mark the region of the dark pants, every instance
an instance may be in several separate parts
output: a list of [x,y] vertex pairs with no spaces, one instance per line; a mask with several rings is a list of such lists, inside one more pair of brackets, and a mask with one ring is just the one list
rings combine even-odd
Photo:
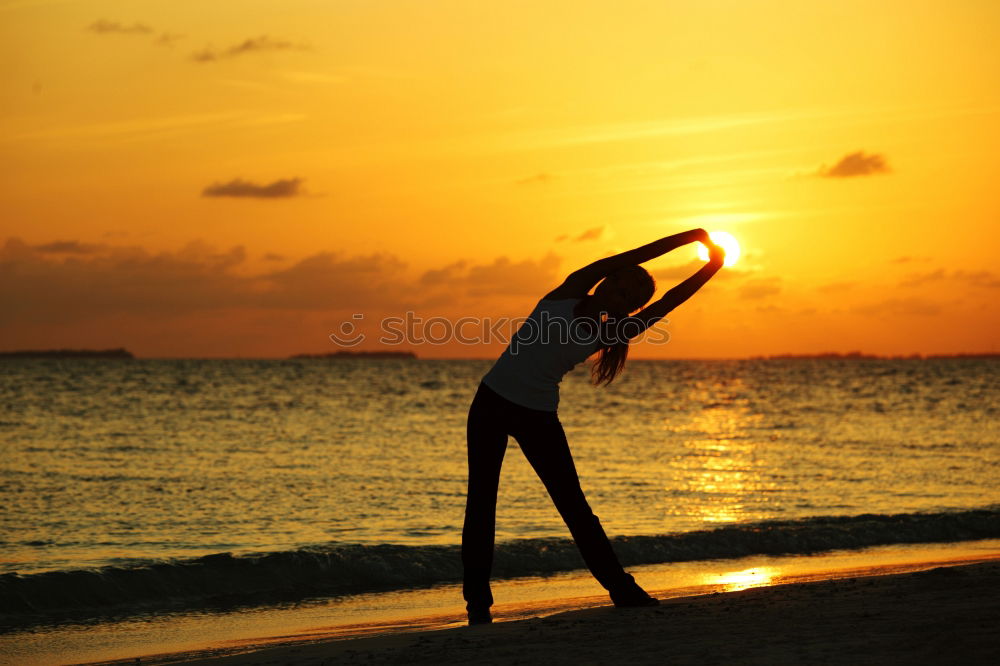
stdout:
[[496,505],[500,473],[509,435],[513,436],[545,486],[557,509],[568,527],[588,567],[600,584],[610,591],[633,582],[632,577],[624,572],[597,517],[592,511],[582,491],[564,431],[556,413],[526,408],[510,402],[481,382],[470,408],[467,425],[469,484],[462,540],[462,558],[464,569],[463,593],[469,609],[487,609],[494,603],[489,583],[494,550]]

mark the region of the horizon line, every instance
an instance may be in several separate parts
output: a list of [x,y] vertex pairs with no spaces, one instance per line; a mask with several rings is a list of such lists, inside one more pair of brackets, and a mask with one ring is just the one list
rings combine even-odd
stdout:
[[[389,350],[359,350],[353,352],[342,350],[331,352],[302,353],[286,355],[232,355],[228,356],[168,355],[139,356],[120,348],[103,350],[59,348],[42,350],[38,349],[0,350],[0,359],[32,358],[31,354],[47,355],[51,358],[73,359],[72,352],[95,355],[91,359],[114,360],[246,360],[273,361],[298,360],[338,360],[353,358],[367,359],[378,358],[380,353],[394,353]],[[650,357],[644,356],[629,357],[628,361],[719,361],[821,359],[868,360],[916,360],[941,358],[1000,357],[1000,351],[920,352],[885,354],[853,350],[845,352],[786,352],[737,356]],[[399,350],[401,358],[420,361],[495,361],[498,355],[480,356],[420,356],[412,350]],[[117,358],[102,358],[99,354],[113,351],[124,352],[128,355]],[[60,352],[66,353],[66,356],[59,356]],[[88,358],[83,355],[74,358]]]

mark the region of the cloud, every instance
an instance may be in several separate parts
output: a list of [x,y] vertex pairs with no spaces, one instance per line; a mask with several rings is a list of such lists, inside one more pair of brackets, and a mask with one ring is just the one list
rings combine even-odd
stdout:
[[[0,246],[0,337],[13,335],[13,329],[23,332],[34,326],[72,327],[85,322],[92,326],[120,317],[157,321],[225,312],[259,313],[263,318],[283,317],[292,328],[297,317],[304,314],[365,313],[373,323],[379,315],[439,306],[466,311],[482,306],[483,296],[536,299],[559,283],[559,257],[550,254],[538,259],[514,260],[504,257],[479,263],[459,259],[418,275],[408,272],[406,262],[389,253],[347,255],[337,252],[320,252],[251,274],[246,250],[241,246],[219,248],[197,241],[175,250],[154,252],[138,246],[110,245],[92,246],[92,252],[52,252],[51,248],[87,248],[86,243],[68,240],[32,246],[15,237]],[[232,329],[232,336],[246,333]]]
[[993,272],[984,270],[976,271],[971,271],[957,270],[952,275],[953,279],[964,281],[973,286],[985,288],[1000,288],[1000,276]]
[[425,285],[434,285],[449,284],[457,280],[467,267],[467,262],[464,260],[459,260],[442,268],[429,270],[422,274],[419,279],[419,283]]
[[116,315],[166,317],[223,309],[254,309],[316,311],[354,310],[358,312],[382,308],[401,308],[412,304],[414,290],[403,274],[405,263],[393,256],[380,253],[364,256],[346,256],[325,251],[302,259],[285,268],[254,275],[245,275],[246,252],[242,245],[223,250],[195,241],[175,251],[151,252],[136,246],[105,246],[91,253],[65,256],[41,251],[13,237],[0,247],[0,325],[65,324],[77,321],[89,321]]
[[11,136],[18,141],[48,140],[59,141],[104,141],[124,138],[135,139],[161,138],[164,133],[175,134],[210,131],[217,128],[255,128],[301,121],[305,116],[294,114],[268,114],[246,111],[221,112],[139,117],[121,121],[50,126],[44,129]]
[[0,251],[0,311],[18,323],[55,323],[89,319],[125,312],[143,315],[176,313],[240,302],[240,279],[228,272],[242,261],[241,247],[222,254],[198,244],[193,244],[177,252],[152,254],[140,248],[115,246],[90,255],[76,255],[60,259],[34,249],[17,239],[9,239]]
[[549,284],[553,289],[561,280],[556,270],[561,260],[557,255],[550,253],[537,261],[528,260],[512,261],[505,257],[499,257],[489,264],[470,266],[465,277],[467,292],[470,296],[477,297],[489,295],[543,295]]
[[836,293],[848,291],[854,289],[859,283],[855,281],[841,281],[820,286],[816,289],[822,293]]
[[602,236],[604,229],[604,225],[599,227],[596,227],[586,230],[574,239],[577,242],[589,240],[596,240]]
[[99,251],[106,246],[102,245],[83,243],[75,240],[67,241],[55,241],[34,246],[34,250],[44,253],[85,254],[92,254]]
[[264,254],[262,258],[266,261],[283,261],[287,258],[282,255],[275,253],[271,252]]
[[475,298],[494,295],[541,295],[561,282],[561,277],[556,269],[562,261],[557,255],[550,253],[538,260],[513,261],[503,255],[489,263],[475,264],[467,260],[458,260],[440,268],[426,271],[418,279],[419,285],[429,288],[447,288],[452,295],[462,295]]
[[[130,25],[127,25],[120,22],[100,19],[89,25],[86,29],[97,34],[107,35],[111,34],[126,35],[152,35],[157,32],[151,26],[137,22]],[[183,37],[183,35],[174,33],[162,32],[155,39],[154,43],[161,46],[172,46],[175,42]]]
[[100,19],[86,27],[90,31],[101,34],[151,34],[155,31],[150,26],[139,23],[135,23],[131,25],[126,25],[119,22]]
[[765,298],[780,293],[782,288],[780,284],[782,278],[776,277],[769,278],[761,278],[749,280],[740,288],[739,294],[741,298],[753,300]]
[[525,177],[515,181],[515,184],[520,185],[528,185],[545,184],[550,182],[555,179],[551,173],[541,172],[531,176]]
[[902,287],[919,287],[934,283],[942,283],[948,281],[956,281],[964,283],[969,286],[984,288],[1000,288],[1000,276],[988,270],[971,271],[959,270],[948,272],[942,268],[924,273],[914,273],[907,276],[898,284]]
[[215,183],[205,188],[202,192],[202,196],[211,197],[265,198],[263,199],[285,198],[301,196],[300,185],[304,182],[302,178],[281,179],[265,185],[260,185],[237,178],[227,183]]
[[901,315],[908,316],[931,316],[939,314],[942,309],[940,304],[917,298],[891,298],[880,302],[855,307],[854,311],[861,314],[871,316]]
[[906,287],[918,286],[934,282],[940,281],[946,278],[946,272],[942,269],[936,269],[936,270],[923,273],[914,273],[907,276],[899,283],[899,286]]
[[158,45],[163,46],[172,47],[177,40],[183,39],[185,35],[177,33],[172,33],[164,32],[158,36],[155,42]]
[[886,173],[890,171],[885,157],[880,154],[865,154],[862,150],[844,155],[833,167],[822,166],[816,174],[822,177],[833,178],[842,178],[873,175],[880,173]]
[[192,55],[192,59],[201,63],[215,62],[219,60],[233,58],[253,52],[295,50],[308,50],[307,47],[287,41],[274,39],[266,35],[247,39],[226,49],[218,51],[208,47]]
[[349,308],[359,312],[391,308],[400,308],[413,305],[414,293],[402,274],[406,264],[395,256],[385,253],[378,253],[362,256],[344,257],[334,252],[321,252],[300,260],[287,268],[257,277],[253,282],[253,288],[262,289],[251,298],[254,304],[267,307],[301,309],[337,309]]

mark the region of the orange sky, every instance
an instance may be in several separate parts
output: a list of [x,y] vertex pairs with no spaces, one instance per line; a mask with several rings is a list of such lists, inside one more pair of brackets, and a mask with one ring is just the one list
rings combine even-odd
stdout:
[[[1000,2],[762,2],[704,0],[519,2],[316,0],[114,1],[0,0],[0,274],[0,349],[125,346],[140,356],[274,356],[336,350],[328,335],[354,314],[374,348],[383,316],[519,318],[570,271],[598,258],[695,226],[729,231],[741,241],[744,257],[658,325],[672,337],[669,345],[640,344],[634,356],[680,358],[855,350],[888,354],[1000,351],[996,242],[1000,236],[1000,48]],[[647,263],[663,290],[694,270],[692,247]],[[490,357],[503,346],[448,344],[415,346],[420,356]],[[839,169],[843,157],[864,153]]]

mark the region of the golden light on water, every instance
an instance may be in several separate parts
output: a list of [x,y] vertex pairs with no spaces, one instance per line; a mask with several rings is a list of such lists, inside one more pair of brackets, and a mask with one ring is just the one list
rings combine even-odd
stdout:
[[778,570],[770,567],[758,567],[749,569],[721,574],[711,574],[706,576],[706,582],[710,584],[722,585],[725,591],[737,591],[750,588],[768,585],[778,574]]
[[773,481],[765,478],[765,462],[758,456],[759,442],[745,436],[759,424],[760,417],[741,401],[740,395],[747,390],[742,381],[736,379],[723,383],[713,381],[699,382],[691,388],[692,396],[706,407],[692,414],[688,423],[673,425],[674,430],[694,434],[683,442],[682,473],[679,480],[692,495],[707,498],[694,509],[699,521],[706,526],[762,519],[760,509],[769,499]]
[[[710,239],[725,250],[726,254],[723,266],[728,267],[735,265],[739,258],[741,253],[740,245],[736,238],[730,233],[723,231],[714,231],[709,233]],[[698,243],[697,248],[699,260],[707,261],[709,256],[707,247],[703,244]]]

